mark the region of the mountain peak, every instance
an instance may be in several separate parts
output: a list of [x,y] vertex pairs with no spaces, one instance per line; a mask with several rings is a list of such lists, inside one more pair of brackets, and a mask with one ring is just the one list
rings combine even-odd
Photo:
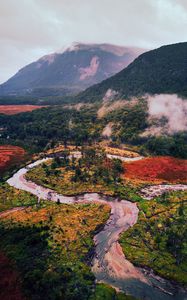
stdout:
[[96,43],[86,43],[78,42],[74,42],[68,47],[64,49],[61,53],[68,51],[70,52],[72,51],[89,50],[98,49],[120,56],[122,56],[128,53],[128,52],[132,52],[137,55],[141,54],[142,53],[146,51],[141,48],[136,47],[124,46],[116,45],[108,43],[100,43],[102,44]]
[[40,90],[39,96],[60,95],[74,94],[85,89],[90,86],[100,82],[117,73],[131,63],[139,54],[144,52],[146,50],[120,46],[104,43],[103,44],[75,42],[63,51],[43,56],[38,60],[24,67],[15,75],[6,82],[0,86],[0,94],[5,95],[22,95],[26,94],[39,95],[34,92]]
[[50,53],[52,54],[45,55],[38,60],[38,62],[47,62],[49,64],[53,63],[55,59],[55,58],[57,55],[57,53]]

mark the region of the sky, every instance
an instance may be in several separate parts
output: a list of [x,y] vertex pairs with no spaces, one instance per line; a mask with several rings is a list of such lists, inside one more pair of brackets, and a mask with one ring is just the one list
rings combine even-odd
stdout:
[[187,0],[80,0],[0,0],[0,83],[4,82],[16,73],[19,69],[43,56],[52,52],[61,51],[70,45],[74,42],[93,43],[108,43],[126,46],[134,46],[148,49],[152,49],[166,44],[170,44],[178,42],[187,41]]

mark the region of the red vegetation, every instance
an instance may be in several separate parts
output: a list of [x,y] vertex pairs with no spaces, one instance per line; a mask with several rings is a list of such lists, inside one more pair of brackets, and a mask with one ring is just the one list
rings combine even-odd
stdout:
[[46,106],[27,105],[0,105],[0,114],[12,115],[17,114],[23,112],[29,112]]
[[25,154],[26,154],[24,149],[20,147],[9,145],[1,145],[0,148],[0,174],[7,170],[9,167],[24,159]]
[[125,171],[124,175],[125,179],[127,179],[139,182],[151,182],[160,183],[164,182],[177,183],[182,183],[187,182],[187,160],[180,159],[164,156],[166,157],[157,157],[147,158],[137,161],[124,164]]
[[11,262],[8,259],[4,254],[0,253],[0,299],[5,300],[25,300],[25,298],[22,293],[21,290],[21,284],[20,279],[17,273],[12,266]]

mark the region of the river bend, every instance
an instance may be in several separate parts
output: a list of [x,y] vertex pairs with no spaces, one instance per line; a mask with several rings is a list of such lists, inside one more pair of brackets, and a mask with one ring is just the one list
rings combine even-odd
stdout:
[[[7,180],[8,184],[14,187],[31,193],[35,195],[40,199],[50,200],[55,202],[60,201],[61,203],[70,204],[95,201],[101,203],[108,204],[111,208],[111,213],[109,218],[102,231],[97,234],[94,238],[95,246],[95,254],[92,263],[92,270],[96,278],[96,282],[103,282],[108,284],[120,291],[130,294],[139,299],[156,300],[170,300],[174,299],[179,300],[187,300],[187,291],[156,275],[150,270],[145,270],[134,266],[131,262],[127,260],[118,241],[119,235],[137,222],[139,211],[136,204],[125,200],[120,200],[94,193],[86,193],[83,195],[71,197],[59,194],[53,190],[40,186],[26,179],[25,174],[31,169],[51,158],[44,158],[30,164],[16,172],[11,178]],[[156,186],[148,187],[141,191],[145,198],[150,199],[155,196],[155,188],[157,194],[162,193],[168,190],[168,186],[159,185],[161,186]],[[187,185],[170,185],[169,190],[182,190],[187,189]],[[123,158],[116,156],[108,155],[108,157],[121,159],[124,161],[135,159]],[[78,156],[81,154],[79,153],[73,156]]]

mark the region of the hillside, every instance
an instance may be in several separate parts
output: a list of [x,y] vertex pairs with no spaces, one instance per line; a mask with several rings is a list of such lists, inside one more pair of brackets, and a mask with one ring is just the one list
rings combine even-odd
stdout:
[[143,53],[137,58],[126,68],[112,77],[86,90],[77,97],[77,101],[85,101],[92,102],[100,100],[104,97],[107,91],[111,89],[118,93],[118,98],[128,98],[134,96],[141,96],[147,93],[152,94],[169,93],[175,93],[183,96],[187,96],[187,42],[184,42],[160,47],[160,48]]
[[141,49],[124,47],[107,44],[84,44],[74,43],[72,46],[60,53],[54,53],[44,56],[38,60],[24,67],[20,70],[11,78],[6,82],[0,86],[0,95],[24,95],[47,96],[51,95],[53,96],[73,94],[81,91],[94,84],[98,83],[107,78],[119,72],[135,59],[140,54],[146,50]]
[[9,144],[15,144],[20,146],[30,152],[36,152],[41,151],[59,143],[79,145],[84,145],[98,142],[106,138],[104,132],[111,124],[111,133],[107,138],[116,144],[126,144],[137,145],[142,152],[147,152],[157,155],[170,155],[183,158],[187,158],[187,147],[186,145],[187,131],[176,130],[173,135],[167,134],[156,135],[150,136],[146,134],[147,130],[153,126],[148,120],[149,117],[147,103],[139,101],[132,105],[127,105],[118,110],[114,110],[110,112],[102,118],[98,117],[98,105],[72,106],[56,106],[48,107],[29,112],[13,115],[0,115],[0,126],[1,130],[0,143],[6,145],[8,140]]
[[[59,143],[80,145],[108,140],[119,145],[122,144],[129,144],[138,146],[140,151],[144,154],[150,153],[154,155],[171,155],[176,157],[187,158],[187,149],[186,145],[187,131],[187,101],[181,97],[186,95],[187,87],[187,43],[182,43],[178,44],[165,46],[141,55],[125,69],[118,74],[103,82],[88,89],[77,96],[65,97],[67,98],[63,105],[47,107],[28,113],[12,116],[0,115],[0,126],[1,130],[0,143],[7,144],[7,138],[10,143],[18,145],[32,152],[37,152]],[[146,98],[138,96],[146,94],[144,93],[157,94]],[[76,47],[68,51],[75,52]],[[54,103],[57,97],[51,97]],[[135,96],[130,102],[129,99],[131,96]],[[85,50],[84,46],[81,51]]]

